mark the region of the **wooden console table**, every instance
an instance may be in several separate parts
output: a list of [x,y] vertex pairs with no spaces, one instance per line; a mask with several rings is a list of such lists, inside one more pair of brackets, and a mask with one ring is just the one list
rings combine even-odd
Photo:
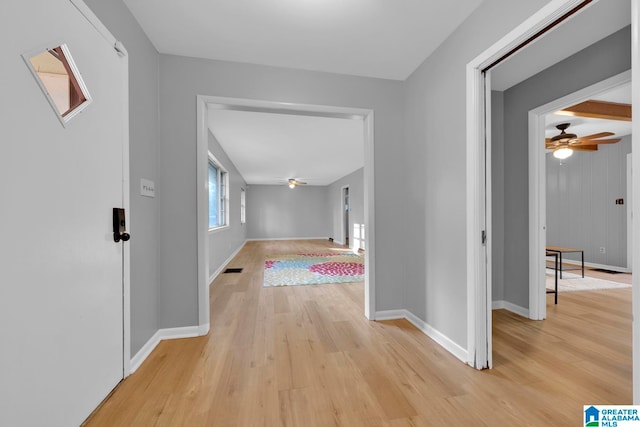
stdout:
[[[558,268],[561,280],[562,278],[562,272],[568,270],[572,270],[581,269],[582,277],[584,279],[584,251],[581,249],[568,247],[552,246],[547,246],[546,249],[547,252],[553,252],[557,253],[559,258]],[[562,258],[564,253],[581,253],[581,268],[564,268]]]

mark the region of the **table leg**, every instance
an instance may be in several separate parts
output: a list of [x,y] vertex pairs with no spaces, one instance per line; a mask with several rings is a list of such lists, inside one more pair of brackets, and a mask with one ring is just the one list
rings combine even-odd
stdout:
[[559,259],[559,263],[560,279],[562,279],[562,270],[563,266],[562,259],[562,252],[560,252],[558,253]]
[[557,306],[558,300],[558,256],[556,253],[555,260],[555,293],[554,297],[555,303]]
[[586,277],[584,275],[584,251],[581,251],[582,259],[582,278]]

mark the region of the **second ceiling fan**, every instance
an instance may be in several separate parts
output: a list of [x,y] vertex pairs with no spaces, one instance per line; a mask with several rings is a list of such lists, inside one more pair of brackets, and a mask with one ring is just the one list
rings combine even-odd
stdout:
[[287,181],[289,188],[293,189],[297,186],[305,185],[308,183],[295,179],[296,178],[291,178]]
[[572,155],[573,151],[597,151],[599,144],[611,144],[619,142],[621,138],[601,139],[615,135],[611,132],[602,132],[590,135],[579,137],[575,134],[565,132],[571,123],[563,123],[555,126],[561,133],[553,137],[545,139],[545,148],[553,150],[553,156],[561,160],[567,158]]

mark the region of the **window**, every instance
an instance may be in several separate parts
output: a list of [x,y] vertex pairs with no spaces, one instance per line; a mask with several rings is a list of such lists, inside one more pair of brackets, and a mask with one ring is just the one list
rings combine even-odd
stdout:
[[245,224],[246,222],[246,190],[243,188],[241,188],[240,207],[240,216],[241,224]]
[[64,125],[75,116],[90,103],[91,99],[66,45],[62,44],[56,47],[44,49],[33,53],[23,55],[23,57],[61,122]]
[[209,229],[213,229],[223,227],[229,225],[227,220],[228,216],[228,173],[214,157],[209,153],[208,171],[209,203]]

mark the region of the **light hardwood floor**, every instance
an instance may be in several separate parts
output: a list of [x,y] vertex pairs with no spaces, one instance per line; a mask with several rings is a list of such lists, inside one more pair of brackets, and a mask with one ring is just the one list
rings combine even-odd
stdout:
[[136,373],[127,378],[87,422],[86,426],[526,426],[560,426],[581,425],[583,404],[630,404],[632,395],[631,368],[631,289],[562,293],[558,307],[548,297],[548,321],[531,321],[501,309],[493,312],[494,370],[477,371],[469,368],[404,320],[371,322],[363,317],[363,287],[362,283],[262,288],[263,258],[268,254],[325,251],[338,246],[322,241],[278,242],[249,242],[228,267],[244,267],[242,274],[221,274],[211,286],[211,330],[208,337],[163,341]]

